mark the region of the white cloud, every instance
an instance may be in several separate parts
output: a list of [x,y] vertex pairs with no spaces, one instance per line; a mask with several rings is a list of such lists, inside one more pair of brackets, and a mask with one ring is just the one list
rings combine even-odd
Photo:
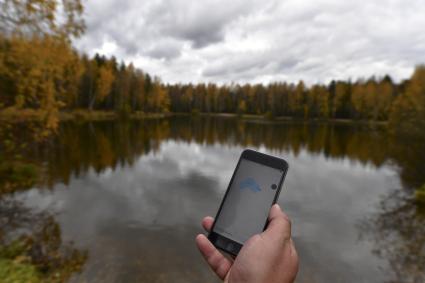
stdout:
[[144,70],[160,77],[167,82],[196,82],[203,81],[226,82],[266,82],[280,80],[295,81],[302,79],[310,83],[327,82],[333,79],[354,79],[389,74],[397,80],[408,78],[416,64],[425,63],[425,34],[423,30],[425,23],[425,2],[421,0],[404,1],[400,0],[343,1],[331,0],[308,1],[304,0],[265,1],[243,0],[229,1],[219,0],[197,1],[191,0],[185,1],[147,0],[142,2],[134,0],[108,1],[86,1],[86,17],[88,29],[85,35],[75,43],[78,48],[91,54],[97,52],[114,53],[117,58],[132,62]]

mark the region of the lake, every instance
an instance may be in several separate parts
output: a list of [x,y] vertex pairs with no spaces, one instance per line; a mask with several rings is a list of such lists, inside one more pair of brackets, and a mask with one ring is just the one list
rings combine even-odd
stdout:
[[423,282],[425,278],[425,209],[412,198],[412,186],[423,181],[423,148],[410,143],[404,144],[393,142],[384,129],[348,124],[273,122],[201,116],[193,118],[181,117],[124,122],[114,121],[75,123],[62,123],[57,136],[47,145],[31,151],[29,158],[38,161],[42,171],[42,180],[31,188],[5,196],[2,201],[3,216],[9,223],[2,233],[15,236],[37,224],[44,237],[40,237],[44,247],[78,258],[81,266],[80,272],[72,272],[69,282],[219,282],[205,264],[194,243],[195,236],[202,231],[199,223],[204,215],[215,215],[240,154],[246,147],[287,159],[290,167],[278,202],[292,219],[293,236],[300,258],[300,271],[296,282]]

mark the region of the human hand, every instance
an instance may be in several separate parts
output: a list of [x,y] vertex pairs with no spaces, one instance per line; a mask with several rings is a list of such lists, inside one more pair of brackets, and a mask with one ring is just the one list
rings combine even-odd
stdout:
[[[209,265],[219,278],[228,283],[237,283],[241,282],[248,283],[289,283],[294,281],[298,271],[298,256],[293,242],[291,238],[291,226],[289,217],[282,211],[279,205],[275,204],[270,210],[268,219],[269,223],[267,229],[263,232],[253,236],[245,242],[237,257],[233,261],[227,258],[217,250],[204,234],[199,234],[196,238],[197,245],[201,253]],[[209,232],[212,226],[214,219],[211,217],[205,217],[202,222],[204,229]]]

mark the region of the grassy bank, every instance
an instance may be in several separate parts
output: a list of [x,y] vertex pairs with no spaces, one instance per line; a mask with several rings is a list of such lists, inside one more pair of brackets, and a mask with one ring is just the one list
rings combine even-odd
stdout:
[[[71,111],[63,111],[59,112],[58,116],[60,121],[80,120],[83,121],[93,121],[114,120],[124,116],[131,119],[138,119],[161,118],[166,117],[171,115],[168,113],[151,113],[135,112],[128,114],[122,114],[112,111],[107,111],[95,110],[91,111],[87,110],[73,110]],[[43,121],[47,114],[45,111],[34,110],[30,109],[20,109],[8,108],[6,109],[0,110],[0,121],[13,122],[38,121]]]

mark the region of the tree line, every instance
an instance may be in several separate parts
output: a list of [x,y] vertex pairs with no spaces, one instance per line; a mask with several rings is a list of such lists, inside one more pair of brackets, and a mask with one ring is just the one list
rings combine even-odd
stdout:
[[302,80],[297,83],[276,82],[265,85],[261,84],[235,84],[219,86],[211,83],[194,85],[190,84],[166,85],[171,103],[171,111],[176,112],[186,112],[197,111],[201,112],[251,114],[268,115],[272,117],[281,116],[286,116],[304,118],[335,118],[360,119],[387,120],[392,103],[400,92],[400,85],[394,84],[389,75],[380,80],[373,78],[365,81],[361,80],[357,82],[333,81],[328,85],[316,84],[309,87]]
[[114,57],[108,58],[96,54],[93,58],[89,58],[86,54],[81,55],[66,42],[47,36],[27,39],[22,37],[0,38],[0,106],[5,107],[14,107],[18,109],[38,109],[56,113],[58,110],[81,109],[96,109],[122,111],[164,112],[169,109],[169,100],[165,89],[157,77],[153,77],[136,68],[132,64],[118,63]]
[[29,38],[15,37],[10,38],[0,37],[0,104],[2,108],[9,107],[39,109],[74,109],[157,112],[188,112],[255,114],[277,116],[287,116],[305,118],[324,118],[367,119],[381,121],[388,120],[393,112],[414,106],[409,104],[409,100],[418,106],[423,102],[425,79],[425,71],[423,66],[418,66],[411,79],[396,84],[388,75],[380,79],[373,78],[355,81],[333,81],[328,84],[316,84],[308,86],[302,81],[296,83],[276,82],[268,84],[242,84],[218,85],[213,83],[185,84],[163,84],[158,77],[153,77],[130,64],[120,63],[114,57],[108,58],[97,54],[90,59],[86,54],[81,55],[66,42],[45,36]]
[[[393,128],[401,130],[409,128],[422,130],[425,123],[425,66],[417,66],[411,78],[397,84],[387,75],[381,78],[372,78],[355,81],[332,81],[328,84],[306,85],[302,80],[297,83],[275,82],[267,84],[234,84],[220,85],[212,83],[186,84],[163,84],[160,79],[137,68],[131,63],[118,62],[114,57],[108,58],[98,54],[92,57],[77,52],[72,46],[71,39],[81,36],[85,27],[82,17],[83,7],[80,0],[62,0],[62,5],[58,5],[57,0],[30,1],[26,4],[17,1],[7,0],[2,3],[0,18],[0,109],[5,108],[16,110],[31,109],[43,112],[47,126],[52,128],[57,125],[59,111],[76,109],[99,110],[110,110],[122,113],[142,112],[225,113],[250,114],[264,115],[271,118],[281,116],[302,118],[341,119],[358,119],[380,121],[389,121]],[[59,7],[63,9],[62,14],[67,16],[62,19],[58,19]]]

